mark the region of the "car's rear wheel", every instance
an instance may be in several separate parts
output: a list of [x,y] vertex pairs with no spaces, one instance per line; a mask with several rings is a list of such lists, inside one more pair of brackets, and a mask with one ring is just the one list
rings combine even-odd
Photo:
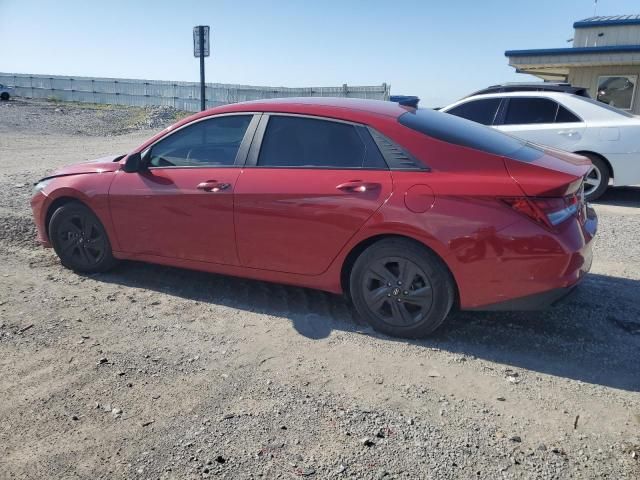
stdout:
[[6,92],[2,92],[0,95],[0,99],[4,101],[6,101],[10,99],[10,94]]
[[429,335],[443,323],[453,304],[455,294],[452,280],[446,268],[434,254],[415,242],[403,239],[384,239],[367,248],[355,261],[350,278],[350,293],[357,311],[375,330],[393,336],[413,338],[420,338]]
[[594,167],[587,176],[585,180],[584,191],[586,200],[591,201],[598,199],[608,188],[610,178],[608,165],[606,163],[602,158],[592,154],[582,154],[590,159]]
[[71,202],[63,205],[54,212],[49,223],[49,236],[54,249],[64,266],[78,272],[103,272],[113,267],[117,263],[112,254],[111,246],[106,231],[97,216],[86,206],[77,202]]

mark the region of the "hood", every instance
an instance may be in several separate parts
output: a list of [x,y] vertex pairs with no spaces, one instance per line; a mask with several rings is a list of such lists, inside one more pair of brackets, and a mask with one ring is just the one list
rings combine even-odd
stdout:
[[558,197],[575,193],[580,187],[585,176],[592,168],[591,161],[585,157],[546,147],[540,147],[543,151],[542,156],[526,162],[505,157],[505,164],[509,173],[527,196],[538,197]]
[[123,159],[124,155],[112,155],[103,157],[90,161],[83,162],[65,166],[55,171],[50,175],[45,178],[50,178],[60,176],[74,175],[78,174],[97,173],[112,172],[118,170],[121,166],[118,160]]

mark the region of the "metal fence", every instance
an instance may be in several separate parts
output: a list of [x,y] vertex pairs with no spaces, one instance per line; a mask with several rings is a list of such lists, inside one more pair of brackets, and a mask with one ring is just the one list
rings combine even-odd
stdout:
[[[64,76],[5,73],[0,73],[0,84],[15,87],[15,96],[31,98],[48,98],[67,101],[138,106],[155,105],[170,106],[180,110],[195,111],[200,110],[200,83],[191,82]],[[208,108],[224,104],[267,98],[321,96],[360,98],[388,100],[390,87],[385,83],[379,86],[349,86],[345,84],[339,87],[316,87],[302,88],[268,87],[206,83],[206,104]]]

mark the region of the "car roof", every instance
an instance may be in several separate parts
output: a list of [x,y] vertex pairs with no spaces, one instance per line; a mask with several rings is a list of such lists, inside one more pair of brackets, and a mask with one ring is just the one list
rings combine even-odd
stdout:
[[588,89],[584,87],[574,86],[568,83],[536,82],[529,82],[525,83],[508,83],[490,86],[476,91],[467,96],[472,96],[487,93],[511,92],[524,91],[552,91],[587,94]]
[[402,114],[415,111],[415,108],[405,106],[389,101],[349,98],[323,97],[292,97],[286,98],[264,99],[223,105],[205,110],[185,118],[156,135],[139,147],[139,152],[164,135],[168,131],[174,130],[199,119],[221,114],[232,113],[259,113],[266,112],[296,114],[323,117],[375,126],[397,119]]
[[223,113],[242,112],[266,112],[307,114],[361,122],[366,122],[368,118],[377,117],[397,118],[404,113],[415,110],[410,107],[402,106],[394,102],[378,100],[351,98],[321,97],[294,97],[290,98],[263,99],[225,105],[206,110],[198,115],[205,116]]
[[503,92],[499,93],[478,95],[461,99],[440,109],[446,113],[451,108],[460,104],[482,99],[499,98],[527,98],[536,97],[553,99],[581,117],[584,121],[610,121],[624,123],[631,121],[635,123],[639,121],[633,117],[627,117],[625,112],[620,113],[613,111],[605,104],[601,104],[595,100],[563,92],[541,91],[525,91],[523,92]]
[[546,91],[526,91],[504,92],[499,92],[495,93],[474,95],[464,99],[472,99],[504,97],[540,97],[560,99],[575,96],[573,94],[565,92],[550,91],[544,90]]

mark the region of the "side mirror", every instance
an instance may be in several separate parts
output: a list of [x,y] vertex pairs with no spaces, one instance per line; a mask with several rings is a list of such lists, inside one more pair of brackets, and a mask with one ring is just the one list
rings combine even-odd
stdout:
[[138,152],[128,155],[128,157],[122,169],[128,173],[132,173],[141,171],[144,167],[141,154]]

